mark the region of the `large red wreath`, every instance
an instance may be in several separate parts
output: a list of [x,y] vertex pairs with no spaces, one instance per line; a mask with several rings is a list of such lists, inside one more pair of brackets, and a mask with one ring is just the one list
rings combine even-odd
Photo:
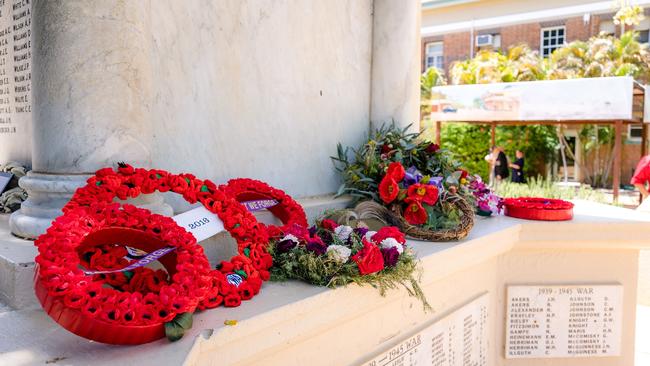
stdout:
[[[236,306],[258,293],[263,280],[268,280],[272,259],[267,250],[268,238],[267,227],[259,222],[233,197],[208,180],[203,181],[190,174],[175,175],[161,170],[136,169],[121,163],[117,171],[110,168],[101,169],[89,180],[86,186],[77,190],[72,199],[63,209],[64,215],[55,221],[50,229],[36,241],[39,251],[35,281],[37,295],[46,311],[65,328],[81,336],[106,343],[135,344],[148,342],[164,336],[164,324],[177,315],[221,305]],[[171,191],[180,194],[190,203],[199,202],[222,220],[226,229],[238,243],[238,255],[220,264],[217,270],[210,270],[202,249],[192,236],[169,219],[129,205],[120,206],[112,203],[115,197],[122,199],[155,192]],[[92,270],[109,270],[122,268],[132,262],[125,258],[125,244],[148,252],[171,246],[175,248],[174,252],[159,259],[167,271],[138,268],[130,272],[102,273],[88,277],[79,266]],[[247,184],[242,190],[236,182],[228,185],[230,190],[243,192],[255,187],[259,195],[279,200],[275,213],[291,212],[293,214],[279,217],[285,225],[306,222],[303,212],[296,209],[297,203],[281,192],[261,183]],[[152,307],[158,311],[157,316],[151,312]],[[114,288],[104,290],[106,284]],[[63,291],[69,288],[76,291]]]
[[573,217],[573,203],[559,199],[555,199],[532,197],[521,197],[517,198],[508,198],[504,199],[505,215],[517,218],[533,220],[550,221],[558,221],[571,220]]

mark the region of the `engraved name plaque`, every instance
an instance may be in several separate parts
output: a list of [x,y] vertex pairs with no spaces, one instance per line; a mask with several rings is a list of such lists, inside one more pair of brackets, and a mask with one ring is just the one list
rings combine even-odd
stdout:
[[570,285],[568,286],[509,286],[507,292],[506,358],[540,358],[616,356],[620,354],[622,317],[623,285]]
[[31,65],[32,61],[31,46],[31,0],[0,0],[0,163],[4,163],[8,160],[15,160],[25,163],[30,160],[31,150],[31,139],[30,135],[31,123],[31,97]]
[[398,344],[387,351],[375,357],[370,361],[363,364],[365,366],[458,366],[464,365],[479,366],[488,366],[488,309],[489,295],[486,293]]

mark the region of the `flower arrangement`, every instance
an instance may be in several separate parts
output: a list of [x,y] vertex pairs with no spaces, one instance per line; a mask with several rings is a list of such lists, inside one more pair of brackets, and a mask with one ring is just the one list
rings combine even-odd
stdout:
[[475,205],[479,196],[473,191],[479,188],[489,193],[489,189],[476,183],[472,184],[477,178],[461,168],[461,164],[452,159],[450,154],[435,144],[422,140],[419,134],[407,132],[409,127],[400,130],[394,123],[371,132],[370,138],[358,149],[343,148],[339,143],[337,156],[333,158],[337,170],[341,173],[343,182],[337,194],[350,194],[358,200],[369,199],[382,204],[404,219],[408,225],[417,226],[420,230],[420,234],[414,230],[409,231],[404,225],[399,227],[409,235],[436,241],[435,237],[424,235],[424,231],[434,232],[456,230],[456,234],[445,235],[443,239],[460,239],[468,233],[473,223],[474,209],[469,205]]
[[571,220],[573,217],[573,203],[558,199],[554,199],[534,197],[522,197],[518,198],[504,198],[505,214],[512,217],[532,220],[553,221]]
[[480,176],[475,175],[469,184],[469,189],[472,193],[475,199],[478,215],[487,217],[495,214],[499,214],[503,213],[503,199],[495,194],[482,180]]
[[[81,336],[101,342],[119,344],[137,344],[151,341],[166,335],[173,340],[178,339],[191,324],[191,313],[196,309],[202,310],[220,306],[238,306],[242,300],[250,299],[259,292],[263,281],[270,278],[269,269],[274,261],[267,250],[269,230],[281,230],[275,227],[263,225],[234,197],[224,191],[246,193],[255,197],[274,199],[279,203],[273,208],[285,225],[306,224],[304,213],[297,203],[283,192],[258,181],[248,180],[232,181],[221,188],[208,180],[203,181],[189,174],[176,175],[160,170],[137,169],[121,163],[116,171],[110,168],[101,169],[89,179],[86,186],[77,190],[71,200],[63,209],[64,215],[55,220],[47,232],[35,241],[39,251],[35,281],[37,296],[46,311],[65,328]],[[115,197],[122,199],[131,198],[156,191],[178,193],[191,203],[199,202],[219,217],[238,244],[238,254],[229,261],[222,262],[212,271],[202,250],[193,236],[170,219],[127,204],[121,206],[112,202]],[[159,260],[166,270],[146,268],[129,258],[129,249],[123,245],[144,251],[147,256],[161,253],[149,260]]]
[[352,227],[345,225],[338,225],[334,220],[322,219],[309,228],[295,226],[273,240],[269,250],[273,257],[275,264],[271,271],[273,280],[297,279],[316,285],[334,288],[352,283],[367,284],[378,288],[383,296],[387,290],[403,285],[411,295],[421,300],[427,309],[428,305],[414,275],[417,265],[414,252],[406,246],[405,234],[395,227],[384,227],[375,232],[363,226]]

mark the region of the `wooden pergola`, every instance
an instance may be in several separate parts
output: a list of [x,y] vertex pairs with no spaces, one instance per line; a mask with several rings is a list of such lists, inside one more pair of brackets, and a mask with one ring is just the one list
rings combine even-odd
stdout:
[[614,202],[618,201],[621,178],[621,166],[623,126],[627,124],[642,124],[641,157],[647,155],[647,123],[650,119],[650,111],[645,111],[645,104],[650,110],[650,101],[646,102],[646,98],[650,99],[650,95],[646,95],[644,86],[636,82],[630,77],[610,77],[602,78],[536,81],[528,82],[441,86],[432,88],[431,111],[431,121],[435,121],[436,129],[436,143],[441,144],[441,122],[459,122],[489,125],[491,129],[491,146],[495,145],[497,125],[613,125],[615,129],[613,172],[613,190]]

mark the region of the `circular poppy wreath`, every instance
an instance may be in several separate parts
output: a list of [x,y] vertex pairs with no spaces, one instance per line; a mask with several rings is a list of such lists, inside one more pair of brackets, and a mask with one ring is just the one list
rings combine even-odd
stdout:
[[[202,181],[190,174],[174,175],[162,170],[137,169],[121,163],[117,171],[110,168],[101,169],[89,179],[87,185],[77,190],[71,201],[63,208],[64,216],[59,220],[87,222],[92,212],[112,214],[116,211],[101,211],[101,206],[116,207],[111,203],[115,197],[121,199],[134,198],[141,194],[172,191],[181,194],[188,203],[200,202],[224,222],[224,226],[238,243],[238,254],[229,261],[222,262],[215,271],[204,267],[197,268],[197,278],[182,278],[167,261],[180,258],[178,254],[160,259],[173,280],[188,284],[196,282],[202,290],[192,292],[194,296],[182,310],[193,311],[195,307],[202,309],[213,308],[222,304],[226,306],[238,306],[242,300],[248,300],[259,292],[263,280],[268,280],[273,258],[267,252],[268,236],[266,228],[233,197],[225,193],[209,180]],[[58,301],[41,295],[57,287],[58,282],[49,277],[51,270],[61,268],[53,262],[44,259],[57,257],[58,243],[71,243],[66,231],[54,227],[36,241],[42,260],[36,279],[36,289],[42,304],[53,318],[58,319],[63,311],[70,311],[70,307],[77,299],[76,295],[71,299],[67,297],[67,292],[61,292]],[[105,233],[100,242],[89,241],[96,246],[85,244],[79,247],[91,250],[78,252],[75,257],[63,256],[72,263],[89,265],[101,263],[110,267],[121,267],[119,249],[109,242],[132,243],[131,237],[147,241],[133,232],[144,228],[100,226]],[[63,326],[79,335],[107,343],[144,343],[161,337],[162,321],[151,327],[158,330],[129,337],[105,337],[87,327],[75,327],[68,323]],[[100,287],[105,283],[113,285],[115,289],[120,289],[120,279],[109,274],[98,279],[96,274],[90,282],[87,277],[70,277],[66,287],[90,283]],[[141,283],[146,283],[146,289],[152,288],[162,291],[167,276],[157,271],[142,269]],[[111,326],[119,324],[115,312],[109,317],[101,320]],[[114,306],[119,299],[111,296],[105,298],[108,307]],[[267,196],[282,198],[277,191],[267,192]],[[193,253],[207,261],[201,250],[196,249]],[[92,217],[101,222],[112,223],[108,218]],[[134,247],[145,250],[153,249],[151,245],[146,248],[138,248],[138,243],[133,243]],[[147,217],[154,218],[159,217],[144,210]],[[173,226],[182,232],[186,232],[172,221]],[[173,315],[164,313],[164,320],[168,320]],[[134,290],[134,286],[129,286],[121,290]],[[85,264],[79,259],[79,255],[84,256]],[[51,239],[52,233],[58,233],[55,239]],[[79,275],[79,271],[73,271],[69,274]],[[158,247],[163,246],[162,242],[158,241]],[[280,217],[286,221],[290,217]],[[144,323],[149,321],[137,320]],[[132,220],[130,216],[125,220]]]
[[[180,314],[193,312],[201,299],[206,297],[211,287],[210,268],[208,261],[193,235],[184,230],[171,219],[130,205],[111,204],[107,205],[94,205],[67,210],[66,214],[56,219],[46,233],[37,238],[39,253],[36,259],[35,292],[45,311],[63,327],[80,336],[104,343],[119,344],[139,344],[155,340],[165,335],[165,324]],[[116,248],[115,241],[150,253],[170,246],[175,250],[158,259],[172,279],[169,283],[165,278],[158,282],[155,291],[143,292],[120,291],[118,287],[106,287],[107,282],[95,275],[91,277],[80,267],[107,272],[123,265],[120,260],[125,260]],[[94,255],[93,251],[104,252],[102,256]],[[100,260],[90,264],[91,257]]]
[[573,203],[558,199],[553,199],[533,197],[521,197],[517,198],[508,198],[504,199],[505,215],[512,217],[531,220],[552,221],[558,221],[571,220],[573,217]]
[[296,202],[293,198],[281,190],[272,187],[265,183],[258,180],[243,178],[229,180],[225,185],[218,186],[223,192],[241,202],[263,200],[273,200],[275,204],[267,208],[270,212],[282,222],[283,226],[267,225],[269,237],[274,237],[280,235],[295,226],[306,227],[308,226],[306,215],[301,205]]

